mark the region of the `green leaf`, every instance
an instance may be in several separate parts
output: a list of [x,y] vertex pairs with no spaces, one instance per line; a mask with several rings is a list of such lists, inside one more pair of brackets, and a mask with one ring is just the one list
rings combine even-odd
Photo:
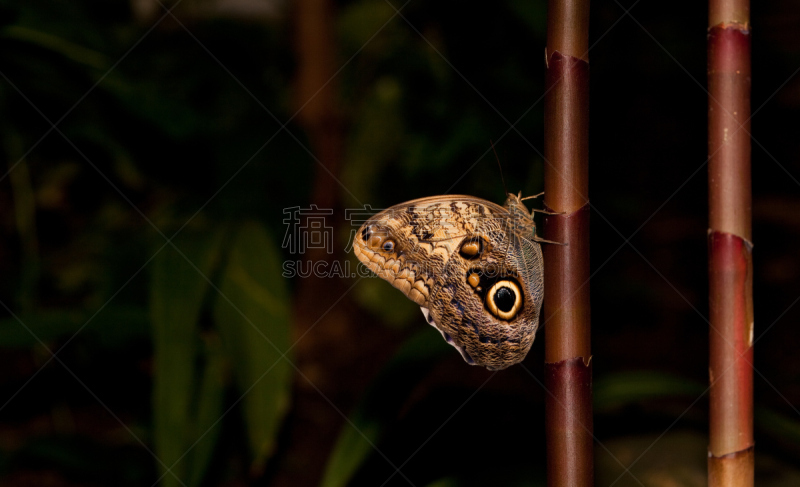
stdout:
[[707,387],[703,384],[693,382],[679,376],[652,371],[634,371],[606,375],[593,383],[593,400],[595,412],[604,412],[623,405],[655,399],[686,396],[696,397],[704,392]]
[[377,444],[387,424],[394,420],[411,391],[428,372],[433,364],[453,349],[431,329],[427,329],[414,335],[402,345],[396,354],[379,373],[368,388],[338,438],[327,464],[321,485],[325,487],[340,487],[346,485]]
[[192,450],[190,463],[193,467],[190,472],[187,486],[197,486],[201,484],[206,470],[202,467],[209,464],[213,454],[221,428],[226,382],[227,358],[224,354],[222,345],[217,336],[213,335],[205,343],[205,368],[199,390],[197,412],[193,437],[197,439],[197,443]]
[[427,485],[427,487],[459,487],[460,484],[456,478],[450,477],[446,477],[435,481]]
[[18,25],[11,25],[0,29],[0,36],[12,39],[28,42],[32,44],[58,53],[75,62],[89,66],[96,69],[107,69],[110,64],[109,60],[104,54],[71,42],[64,38],[39,30]]
[[97,314],[81,310],[47,310],[19,314],[17,318],[7,318],[0,321],[0,348],[32,348],[61,339],[68,339],[77,333],[97,338],[101,347],[117,347],[129,345],[131,339],[148,336],[148,319],[146,311],[141,307],[108,305]]
[[153,329],[154,363],[154,391],[153,395],[155,448],[159,459],[162,474],[167,467],[172,471],[164,476],[162,486],[181,486],[190,473],[204,468],[205,464],[193,465],[181,460],[196,440],[193,434],[195,430],[194,415],[198,386],[197,367],[200,339],[198,324],[204,296],[208,289],[208,277],[213,271],[219,257],[219,250],[224,232],[218,231],[210,234],[190,235],[184,231],[174,241],[175,248],[169,245],[161,249],[153,261],[150,303]]
[[546,2],[539,0],[534,1],[512,0],[509,4],[510,8],[516,15],[519,20],[534,33],[541,34],[546,33],[547,6]]
[[800,422],[793,418],[764,407],[759,407],[755,409],[754,417],[757,431],[781,445],[795,456],[800,456]]
[[279,425],[289,406],[291,379],[290,357],[283,356],[289,351],[290,327],[290,299],[285,279],[281,276],[281,254],[274,241],[261,225],[252,222],[243,225],[236,234],[214,308],[214,318],[228,355],[232,358],[233,372],[241,394],[247,431],[254,456],[254,466],[257,470],[273,454]]
[[[419,305],[408,299],[404,298],[400,292],[389,283],[371,273],[369,277],[370,285],[361,285],[356,287],[352,294],[355,301],[382,322],[391,327],[399,329],[406,327],[413,323],[419,323],[421,316]],[[391,302],[391,307],[385,304]]]
[[[35,465],[38,472],[57,472],[63,478],[77,478],[82,485],[112,485],[120,487],[152,485],[152,471],[149,455],[131,454],[130,448],[123,444],[112,444],[102,439],[89,437],[83,434],[76,433],[69,435],[32,435],[13,451],[0,453],[0,470],[6,478],[10,472],[18,470],[20,465]],[[40,485],[47,482],[33,480]]]
[[[336,20],[338,33],[343,48],[363,50],[364,56],[378,58],[385,57],[389,53],[395,52],[408,42],[408,33],[390,20],[396,15],[396,11],[386,2],[365,1],[353,2],[343,7]],[[383,34],[378,37],[374,34],[379,31]]]
[[398,80],[389,76],[378,79],[358,109],[358,116],[351,132],[342,179],[350,191],[367,201],[373,200],[375,183],[381,170],[397,158],[397,154],[401,153],[406,139],[402,111],[403,92]]

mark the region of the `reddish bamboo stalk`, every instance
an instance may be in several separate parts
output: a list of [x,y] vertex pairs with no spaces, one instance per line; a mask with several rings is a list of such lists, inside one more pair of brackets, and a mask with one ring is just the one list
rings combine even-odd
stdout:
[[548,239],[569,244],[565,246],[551,245],[545,247],[545,384],[548,390],[546,409],[547,474],[549,486],[593,486],[590,324],[589,291],[589,232],[588,169],[588,26],[589,2],[584,0],[550,0],[548,7],[548,33],[546,54],[545,141],[545,207],[556,214],[545,217],[545,234]]
[[753,465],[754,461],[752,348],[753,332],[750,143],[750,33],[748,0],[710,0],[708,42],[709,128],[709,291],[710,315],[710,432],[708,470],[709,487],[724,486],[742,487],[754,485]]

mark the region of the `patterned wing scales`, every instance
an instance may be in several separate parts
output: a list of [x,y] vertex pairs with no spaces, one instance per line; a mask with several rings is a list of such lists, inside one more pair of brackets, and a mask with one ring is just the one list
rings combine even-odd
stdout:
[[367,221],[358,232],[354,245],[356,256],[374,272],[395,286],[421,307],[427,321],[441,332],[445,340],[456,348],[467,362],[494,370],[502,369],[521,361],[530,349],[537,328],[542,296],[542,257],[539,245],[532,240],[536,228],[529,214],[518,210],[525,207],[518,198],[503,207],[487,201],[467,196],[439,196],[409,202],[389,208]]
[[468,363],[487,367],[491,370],[503,369],[524,359],[534,340],[542,298],[541,250],[538,244],[516,233],[506,214],[488,220],[473,233],[467,235],[461,240],[460,247],[450,258],[436,283],[430,301],[429,321],[440,330],[447,341],[457,348]]
[[464,197],[449,198],[433,197],[412,201],[394,206],[381,212],[364,223],[354,239],[354,251],[359,260],[380,277],[388,281],[420,306],[425,306],[430,295],[431,287],[441,273],[458,243],[486,217],[488,212],[481,204],[461,202]]

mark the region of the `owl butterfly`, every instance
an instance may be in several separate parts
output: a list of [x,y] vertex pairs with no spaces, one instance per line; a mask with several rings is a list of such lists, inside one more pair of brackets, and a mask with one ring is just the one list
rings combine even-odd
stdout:
[[522,361],[531,347],[538,325],[543,296],[543,261],[539,242],[547,242],[536,236],[533,212],[527,210],[520,196],[509,194],[503,207],[476,197],[446,195],[417,199],[388,208],[366,221],[355,236],[354,252],[361,262],[420,306],[427,321],[439,330],[446,341],[457,349],[468,364],[483,366],[490,370],[500,370]]

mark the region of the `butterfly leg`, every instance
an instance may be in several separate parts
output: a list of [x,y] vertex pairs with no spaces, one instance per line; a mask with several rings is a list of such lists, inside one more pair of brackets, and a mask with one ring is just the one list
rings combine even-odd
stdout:
[[[567,213],[565,212],[552,212],[544,210],[537,209],[533,209],[532,208],[531,213],[541,213],[549,215],[559,215]],[[540,193],[530,196],[522,198],[520,198],[520,201],[539,198],[545,194],[545,192],[540,192]]]
[[531,199],[535,199],[546,194],[543,192],[538,193],[538,194],[522,198],[519,200],[522,201]]
[[534,213],[540,213],[548,215],[562,215],[568,213],[566,212],[552,212],[545,210],[536,209],[532,209],[531,212]]
[[553,241],[545,239],[539,237],[534,235],[533,240],[533,241],[541,243],[546,243],[559,245],[566,246],[569,244],[565,243]]

